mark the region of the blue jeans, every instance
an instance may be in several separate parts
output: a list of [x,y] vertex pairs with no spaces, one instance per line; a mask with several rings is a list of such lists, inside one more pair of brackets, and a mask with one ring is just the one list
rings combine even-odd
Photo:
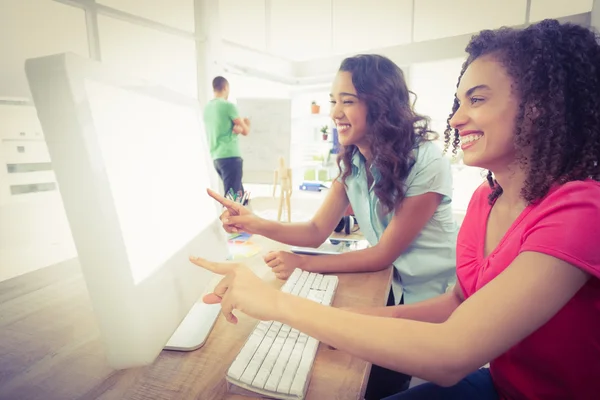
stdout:
[[425,383],[408,390],[386,398],[383,400],[429,400],[446,399],[451,400],[455,399],[466,400],[472,399],[493,400],[499,399],[498,394],[496,391],[488,368],[482,368],[467,376],[455,385],[450,387],[443,387],[430,383]]

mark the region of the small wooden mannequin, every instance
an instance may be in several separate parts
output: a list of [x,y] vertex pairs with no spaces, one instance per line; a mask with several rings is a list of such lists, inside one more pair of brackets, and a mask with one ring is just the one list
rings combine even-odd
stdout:
[[285,159],[281,156],[279,159],[279,167],[274,172],[274,178],[273,197],[275,197],[276,189],[278,183],[281,187],[277,220],[281,222],[283,208],[287,208],[287,217],[288,222],[291,222],[291,204],[290,199],[292,192],[292,170],[285,165]]

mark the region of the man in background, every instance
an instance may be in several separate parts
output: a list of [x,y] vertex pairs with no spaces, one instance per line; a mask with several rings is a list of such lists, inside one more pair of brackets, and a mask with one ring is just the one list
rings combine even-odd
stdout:
[[238,141],[240,135],[247,136],[250,129],[250,121],[246,118],[241,118],[237,108],[234,104],[228,101],[229,91],[229,83],[224,77],[218,76],[213,79],[212,84],[215,98],[208,102],[204,110],[204,122],[209,144],[210,153],[216,170],[223,182],[225,195],[231,190],[235,193],[244,192],[242,184],[243,168],[243,162]]

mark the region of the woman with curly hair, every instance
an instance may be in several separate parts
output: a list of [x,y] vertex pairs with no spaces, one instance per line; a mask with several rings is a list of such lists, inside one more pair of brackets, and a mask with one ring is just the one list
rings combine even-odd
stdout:
[[[473,37],[467,48],[469,56],[461,73],[446,138],[448,145],[463,147],[465,163],[491,170],[489,180],[474,193],[457,239],[457,283],[453,291],[421,303],[392,307],[396,318],[381,318],[379,309],[355,312],[327,307],[273,289],[240,264],[220,264],[192,257],[191,262],[226,276],[203,301],[221,304],[223,314],[232,322],[234,308],[260,319],[281,321],[325,343],[382,366],[433,381],[395,395],[389,399],[596,399],[600,390],[600,165],[600,46],[594,33],[585,27],[546,20],[522,30],[506,29],[484,31]],[[489,362],[490,368],[478,368]]]
[[[392,288],[394,303],[412,303],[444,293],[455,281],[455,251],[457,228],[451,211],[452,179],[449,160],[443,157],[442,152],[430,139],[434,135],[428,130],[426,118],[418,115],[412,109],[407,86],[400,68],[387,58],[377,55],[360,55],[343,60],[332,86],[331,101],[331,117],[337,126],[343,150],[337,159],[341,174],[333,183],[321,207],[308,223],[281,223],[262,219],[235,203],[222,216],[224,228],[229,232],[243,231],[258,234],[290,245],[317,247],[328,238],[350,204],[359,222],[361,231],[372,246],[363,250],[336,255],[320,256],[299,255],[288,252],[271,252],[265,256],[265,261],[279,279],[287,279],[296,267],[312,272],[368,272],[381,270],[393,264],[396,268]],[[210,191],[218,201],[225,202],[222,196]]]

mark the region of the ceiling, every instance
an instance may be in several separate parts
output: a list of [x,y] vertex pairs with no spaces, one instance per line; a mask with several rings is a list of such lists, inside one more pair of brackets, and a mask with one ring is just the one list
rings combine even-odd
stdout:
[[[105,13],[98,16],[100,43],[103,59],[149,75],[149,79],[166,83],[184,92],[196,93],[196,79],[194,33],[205,10],[210,10],[208,35],[220,36],[223,41],[218,41],[223,65],[239,72],[291,85],[327,83],[344,56],[369,51],[386,55],[400,65],[462,57],[465,45],[474,31],[506,25],[519,25],[547,18],[576,16],[575,22],[588,23],[594,0],[503,0],[500,8],[497,0],[156,0],[95,0],[99,7],[104,7]],[[0,37],[9,39],[0,41],[0,97],[29,97],[23,70],[24,59],[67,51],[85,56],[89,55],[85,13],[83,9],[64,4],[84,4],[89,0],[0,0]],[[118,21],[109,14],[110,9],[117,9],[125,18]],[[127,15],[143,20],[141,26],[127,22]],[[160,25],[162,32],[153,28],[152,24]],[[205,37],[199,33],[195,37]]]
[[219,0],[222,39],[292,61],[305,61],[337,55],[390,47],[439,39],[472,33],[484,29],[492,29],[504,26],[514,26],[549,18],[555,18],[590,12],[594,0],[503,0],[501,8],[497,0],[296,0]]

